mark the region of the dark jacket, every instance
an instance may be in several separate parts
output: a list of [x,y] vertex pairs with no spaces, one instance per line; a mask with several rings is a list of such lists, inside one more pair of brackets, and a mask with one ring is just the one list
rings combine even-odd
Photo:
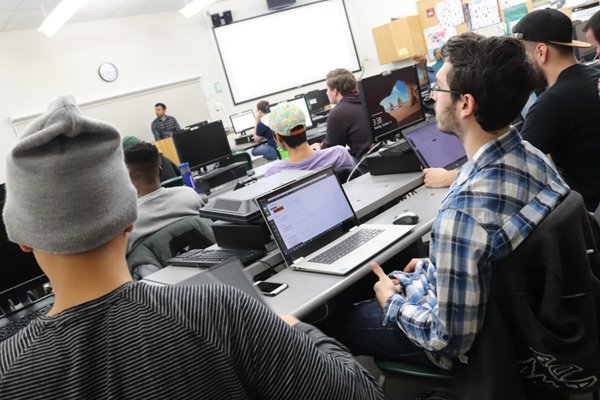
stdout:
[[549,398],[547,391],[566,393],[589,392],[600,387],[600,280],[600,257],[590,225],[590,215],[585,209],[582,196],[572,191],[540,224],[526,240],[506,258],[494,265],[488,305],[482,329],[468,354],[469,362],[467,367],[461,368],[462,398],[467,400],[526,399]]
[[357,92],[344,96],[340,102],[330,112],[327,121],[327,132],[326,137],[322,144],[323,148],[331,147],[336,145],[349,146],[351,155],[358,161],[368,152],[373,142],[373,139],[367,115],[362,107],[360,98]]

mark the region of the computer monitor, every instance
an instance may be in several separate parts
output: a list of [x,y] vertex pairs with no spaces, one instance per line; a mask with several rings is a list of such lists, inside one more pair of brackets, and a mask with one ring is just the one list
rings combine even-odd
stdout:
[[415,64],[420,87],[422,91],[425,90],[429,90],[429,87],[430,83],[428,74],[427,69],[426,62],[421,62],[417,64]]
[[278,105],[285,102],[289,104],[293,104],[299,108],[304,112],[306,119],[306,129],[311,129],[314,125],[312,120],[310,111],[309,111],[306,99],[304,96],[300,96],[291,100],[280,102],[281,103],[270,104],[268,108],[272,109]]
[[[32,253],[26,253],[21,250],[18,245],[9,241],[7,235],[1,212],[0,215],[0,260],[0,294],[17,286],[25,285],[30,282],[35,283],[30,286],[31,288],[48,281],[44,274],[37,263]],[[6,189],[4,184],[0,184],[0,210],[3,210],[6,197]]]
[[315,114],[320,113],[330,108],[331,104],[329,99],[327,95],[327,89],[321,89],[312,91],[305,94],[306,101],[311,114]]
[[401,129],[423,121],[425,117],[421,102],[421,95],[420,86],[416,70],[412,65],[407,67],[362,79],[359,83],[361,99],[369,119],[374,140],[381,141],[394,137]]
[[178,131],[172,138],[181,163],[188,162],[192,170],[209,165],[231,157],[232,153],[222,121],[219,120],[199,126],[193,129]]
[[[588,48],[575,48],[575,55],[578,60],[591,61],[596,55],[596,48],[592,46]],[[586,35],[583,29],[586,23],[587,22],[577,21],[573,23],[573,38],[579,41],[588,42]]]
[[251,109],[243,112],[236,114],[230,116],[230,118],[233,128],[236,133],[242,133],[249,130],[254,128],[256,124],[256,121],[254,113]]

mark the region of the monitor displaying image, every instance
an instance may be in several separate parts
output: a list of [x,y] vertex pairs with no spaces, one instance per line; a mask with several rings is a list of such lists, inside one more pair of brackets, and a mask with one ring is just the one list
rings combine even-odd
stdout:
[[251,129],[255,128],[256,120],[254,114],[252,110],[249,110],[230,116],[233,128],[236,133],[242,133]]
[[422,62],[415,65],[416,70],[418,76],[419,84],[422,90],[430,88],[429,87],[429,83],[430,85],[427,69],[426,62]]
[[366,109],[368,114],[374,139],[381,140],[403,128],[424,120],[424,113],[421,103],[420,85],[416,70],[412,65],[401,69],[363,79],[360,83],[360,89],[363,105]]

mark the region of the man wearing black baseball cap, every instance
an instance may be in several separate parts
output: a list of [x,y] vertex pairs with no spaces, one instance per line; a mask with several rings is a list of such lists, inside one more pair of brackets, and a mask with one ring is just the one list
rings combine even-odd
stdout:
[[572,188],[583,195],[588,210],[594,211],[600,201],[600,71],[582,64],[578,64],[573,52],[574,47],[591,47],[588,43],[572,40],[573,34],[572,21],[559,10],[545,9],[532,12],[523,18],[513,29],[514,36],[522,40],[537,72],[539,89],[547,89],[539,97],[527,114],[522,131],[523,138],[551,156],[566,181]]

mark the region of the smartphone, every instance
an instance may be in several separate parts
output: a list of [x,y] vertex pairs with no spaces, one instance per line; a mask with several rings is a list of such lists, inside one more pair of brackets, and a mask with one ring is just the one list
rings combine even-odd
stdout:
[[275,296],[283,291],[288,288],[288,284],[284,283],[277,283],[271,282],[259,281],[255,283],[255,285],[261,293],[267,296]]

